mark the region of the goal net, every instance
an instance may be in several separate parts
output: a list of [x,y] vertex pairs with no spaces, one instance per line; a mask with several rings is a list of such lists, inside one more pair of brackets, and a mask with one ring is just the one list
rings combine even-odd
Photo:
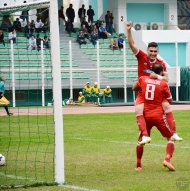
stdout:
[[[47,20],[54,19],[54,28],[56,24],[58,28],[57,7],[56,3],[52,2],[54,11],[50,10],[51,5],[50,1],[37,1],[29,3],[10,5],[0,7],[0,21],[1,31],[4,35],[4,40],[0,44],[0,76],[6,78],[5,87],[5,92],[4,96],[10,101],[8,114],[4,108],[5,104],[0,104],[0,117],[1,121],[0,130],[0,154],[5,155],[6,162],[4,166],[0,159],[0,188],[9,187],[15,187],[36,184],[41,184],[64,183],[63,141],[61,95],[59,61],[59,51],[55,53],[55,48],[59,47],[59,35],[57,35],[58,29],[54,31],[50,37],[51,25],[49,21],[50,28],[43,28],[39,31],[27,29],[24,25],[20,28],[14,23],[15,19],[13,16],[15,12],[22,11],[26,11],[38,9],[38,13],[45,10],[47,13],[47,18],[40,18],[43,23]],[[32,47],[28,44],[33,36],[42,40],[37,40],[37,46]],[[14,27],[17,27],[16,40],[9,40]],[[54,41],[55,45],[51,44],[55,35],[58,41]],[[59,147],[59,154],[56,153],[55,145]],[[60,130],[54,133],[58,126]],[[50,41],[46,44],[45,38]],[[58,164],[54,161],[59,160]],[[54,86],[56,80],[56,87]],[[29,20],[31,23],[30,15]],[[56,89],[56,94],[54,91]]]

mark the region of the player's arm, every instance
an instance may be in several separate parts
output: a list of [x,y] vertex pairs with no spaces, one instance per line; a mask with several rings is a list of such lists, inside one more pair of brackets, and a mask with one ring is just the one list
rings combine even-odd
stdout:
[[163,80],[167,82],[168,82],[168,73],[167,72],[163,72],[162,75],[159,75],[153,72],[150,74],[151,79],[152,78]]
[[165,83],[164,86],[164,96],[168,101],[171,105],[173,101],[171,93],[169,87],[167,83]]
[[132,90],[134,91],[138,91],[140,88],[137,83],[134,85],[133,84]]
[[135,85],[133,85],[132,90],[135,91],[139,91],[141,88],[141,83],[142,77],[140,78],[139,79]]
[[133,39],[131,31],[132,25],[131,21],[130,23],[127,23],[127,36],[129,45],[131,49],[135,55],[138,53],[138,48],[137,48]]

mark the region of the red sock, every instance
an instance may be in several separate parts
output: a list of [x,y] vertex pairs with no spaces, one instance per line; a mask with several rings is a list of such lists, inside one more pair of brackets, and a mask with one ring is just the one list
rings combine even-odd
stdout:
[[139,128],[139,130],[143,136],[149,136],[147,132],[146,123],[143,115],[138,115],[140,116],[136,116],[137,123]]
[[166,118],[169,126],[171,130],[172,135],[174,133],[176,133],[176,125],[174,117],[172,112],[168,112],[167,114],[166,112]]
[[145,147],[141,145],[137,145],[136,147],[136,151],[137,163],[136,167],[142,167],[141,162],[142,157],[144,148]]
[[174,151],[174,142],[168,141],[166,148],[166,155],[165,160],[169,162],[170,162],[171,157],[172,158]]

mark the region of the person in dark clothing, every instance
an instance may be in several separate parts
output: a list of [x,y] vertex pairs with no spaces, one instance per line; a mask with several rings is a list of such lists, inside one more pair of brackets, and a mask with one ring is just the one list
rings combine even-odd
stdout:
[[109,11],[107,11],[107,14],[105,16],[106,30],[110,33],[112,34],[112,30],[114,29],[112,29],[113,21],[113,16],[111,12]]
[[75,32],[74,28],[73,23],[69,22],[66,22],[65,25],[65,29],[68,33]]
[[65,16],[63,12],[64,8],[62,5],[61,7],[58,11],[59,23],[60,25],[60,20],[62,19],[65,23],[66,19],[65,21]]
[[82,28],[84,24],[87,29],[89,34],[90,32],[91,34],[91,28],[86,20],[87,19],[84,19],[81,24],[81,28]]
[[79,31],[79,33],[77,37],[77,42],[81,45],[82,44],[86,44],[85,35],[84,37],[83,31]]
[[8,33],[11,29],[12,31],[12,26],[11,22],[9,18],[9,16],[5,15],[4,14],[3,19],[1,25],[1,29],[5,31],[8,31]]
[[68,22],[73,23],[74,21],[75,15],[75,11],[72,7],[74,6],[71,4],[70,4],[69,8],[66,9],[66,15],[68,18]]
[[91,5],[89,5],[89,9],[87,11],[88,19],[88,23],[91,23],[92,24],[94,20],[93,19],[94,14],[95,16],[94,10],[93,10]]
[[43,43],[43,48],[48,49],[50,48],[49,44],[49,40],[47,36],[44,36]]
[[21,23],[19,20],[19,18],[15,18],[17,19],[13,22],[13,28],[17,29],[15,30],[21,32],[22,32]]
[[81,24],[83,20],[84,20],[86,16],[86,9],[83,7],[85,7],[84,3],[80,9],[79,7],[78,14],[79,17],[80,19]]
[[25,21],[25,19],[28,24],[29,20],[29,10],[23,10],[20,17],[23,21],[24,23]]
[[2,30],[0,30],[0,43],[2,43],[5,47],[4,35]]
[[36,39],[36,43],[38,52],[40,49],[41,51],[41,40],[42,40],[39,33],[38,35],[37,33]]
[[98,34],[97,30],[93,30],[91,34],[91,41],[94,46],[96,45],[98,38]]

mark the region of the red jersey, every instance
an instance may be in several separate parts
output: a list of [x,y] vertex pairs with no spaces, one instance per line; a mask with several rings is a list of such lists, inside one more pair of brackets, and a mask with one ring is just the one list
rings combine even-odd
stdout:
[[167,72],[166,68],[166,64],[163,61],[163,60],[156,58],[157,59],[153,62],[150,62],[148,58],[148,55],[146,53],[139,49],[138,53],[135,55],[138,61],[138,78],[140,78],[142,76],[148,76],[151,74],[145,71],[150,70],[151,70],[153,64],[158,63],[159,63],[163,66],[164,72]]
[[162,113],[163,111],[162,106],[163,98],[170,99],[172,98],[167,82],[163,81],[165,80],[153,79],[148,76],[143,76],[141,77],[140,77],[137,83],[138,85],[141,89],[142,93],[142,97],[144,100],[144,109],[145,115],[151,115],[156,112]]

